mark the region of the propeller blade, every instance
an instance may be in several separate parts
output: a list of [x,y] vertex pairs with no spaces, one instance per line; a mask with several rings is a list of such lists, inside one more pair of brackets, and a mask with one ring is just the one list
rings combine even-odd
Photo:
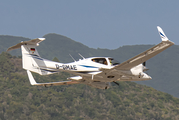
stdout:
[[115,84],[119,86],[119,83],[115,82],[116,81],[113,81]]
[[144,62],[142,63],[144,67],[143,71],[145,71],[149,70],[146,66],[146,62]]

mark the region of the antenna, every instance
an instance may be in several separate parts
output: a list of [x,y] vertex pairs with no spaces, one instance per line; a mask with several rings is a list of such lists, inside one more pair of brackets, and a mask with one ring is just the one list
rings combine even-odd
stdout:
[[78,54],[84,59],[85,59],[79,52]]
[[74,61],[75,62],[77,61],[70,55],[72,54],[69,54]]

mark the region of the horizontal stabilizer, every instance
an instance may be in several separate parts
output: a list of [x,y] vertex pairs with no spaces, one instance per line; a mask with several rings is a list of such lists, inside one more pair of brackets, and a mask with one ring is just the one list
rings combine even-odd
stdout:
[[36,82],[33,76],[32,77],[32,73],[28,70],[27,71],[28,77],[30,81],[31,85],[42,86],[50,86],[63,85],[76,84],[81,84],[79,82],[73,81],[64,81],[56,82],[42,83],[36,83]]
[[7,52],[15,49],[21,48],[21,45],[34,45],[38,46],[38,44],[44,40],[46,39],[44,38],[35,38],[37,39],[33,39],[29,41],[22,41],[22,42],[17,44],[13,46],[8,48],[7,51]]

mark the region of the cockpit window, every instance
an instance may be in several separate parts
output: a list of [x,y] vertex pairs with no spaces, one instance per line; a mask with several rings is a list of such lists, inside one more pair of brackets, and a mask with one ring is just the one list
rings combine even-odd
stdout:
[[119,62],[118,61],[113,59],[114,58],[109,58],[109,61],[111,65],[117,65],[121,63]]
[[97,62],[98,63],[107,65],[107,62],[105,58],[96,58],[92,59],[93,62]]

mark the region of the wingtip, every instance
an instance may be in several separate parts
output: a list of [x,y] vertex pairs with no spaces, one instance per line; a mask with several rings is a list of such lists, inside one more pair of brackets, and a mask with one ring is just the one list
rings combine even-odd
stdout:
[[38,39],[43,41],[44,40],[46,39],[44,38],[38,38]]
[[157,26],[158,31],[160,36],[163,42],[164,41],[168,41],[169,40],[165,34],[160,26]]
[[7,52],[11,51],[9,48],[5,51]]
[[161,31],[162,30],[160,26],[157,26],[158,31]]

